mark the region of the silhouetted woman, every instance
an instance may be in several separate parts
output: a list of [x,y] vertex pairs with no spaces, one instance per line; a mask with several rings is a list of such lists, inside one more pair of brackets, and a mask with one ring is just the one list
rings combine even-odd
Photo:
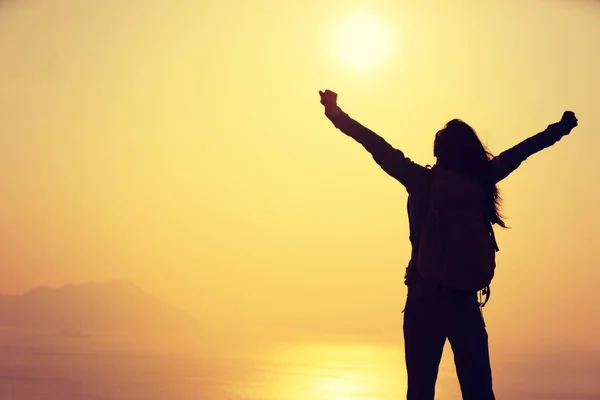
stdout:
[[[408,293],[404,314],[405,355],[408,375],[408,400],[433,400],[439,365],[446,339],[450,341],[462,393],[465,400],[493,400],[492,378],[488,348],[488,338],[478,295],[481,288],[489,299],[489,286],[483,287],[492,279],[494,266],[493,253],[498,250],[493,233],[492,225],[505,226],[500,213],[500,201],[496,184],[510,174],[531,155],[554,144],[571,131],[578,123],[574,113],[566,111],[560,121],[495,157],[488,152],[473,129],[461,120],[456,119],[449,122],[435,135],[434,152],[436,163],[433,168],[423,167],[413,162],[378,135],[351,118],[337,106],[337,96],[333,91],[320,92],[326,115],[338,129],[364,146],[384,171],[404,185],[408,193],[408,211],[412,251],[405,277]],[[465,265],[473,259],[491,270],[478,277],[477,265],[460,276],[462,259]],[[466,211],[481,205],[481,217],[490,230],[477,232],[478,218]],[[447,268],[446,259],[451,256],[460,261],[454,270]],[[463,250],[455,250],[461,245],[460,238],[471,240]],[[445,219],[438,216],[449,210],[455,219]],[[432,187],[432,177],[436,174],[442,178]],[[464,223],[473,223],[472,228],[455,228]],[[437,228],[451,233],[437,234]],[[445,264],[436,270],[436,262]],[[484,240],[476,238],[483,232]],[[436,208],[431,205],[438,198]]]

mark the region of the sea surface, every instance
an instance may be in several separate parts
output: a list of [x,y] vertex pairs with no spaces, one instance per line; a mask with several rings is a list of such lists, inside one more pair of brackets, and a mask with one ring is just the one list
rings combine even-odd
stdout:
[[[366,345],[302,343],[269,347],[255,351],[219,357],[180,356],[102,351],[60,351],[24,346],[0,346],[0,399],[13,400],[168,400],[389,400],[406,398],[406,376],[401,349]],[[494,365],[495,390],[498,399],[525,400],[535,399],[562,400],[583,400],[600,399],[600,359],[598,354],[585,354],[569,357],[560,354],[550,355],[521,355],[503,355]],[[459,386],[452,361],[451,351],[447,347],[440,369],[436,395],[436,399],[448,400],[461,399]]]

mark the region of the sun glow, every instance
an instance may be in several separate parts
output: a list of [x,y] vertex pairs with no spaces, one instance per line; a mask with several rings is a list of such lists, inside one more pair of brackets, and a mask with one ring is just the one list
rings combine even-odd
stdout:
[[337,57],[342,60],[344,64],[350,67],[361,71],[372,68],[381,63],[390,50],[390,34],[385,28],[381,21],[374,16],[366,14],[357,14],[348,17],[342,21],[334,33],[334,41],[333,46]]
[[401,367],[403,354],[398,349],[359,345],[308,344],[295,344],[274,349],[266,358],[274,364],[282,365],[282,369],[270,371],[272,375],[263,377],[267,385],[242,393],[246,397],[298,400],[313,399],[342,400],[356,400],[379,399],[378,394],[383,393],[389,394],[389,398],[401,398],[406,392],[406,378]]

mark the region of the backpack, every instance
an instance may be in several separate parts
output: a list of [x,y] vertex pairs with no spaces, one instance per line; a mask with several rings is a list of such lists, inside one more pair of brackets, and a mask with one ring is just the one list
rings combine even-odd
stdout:
[[452,289],[475,291],[488,290],[495,271],[495,254],[498,250],[492,227],[486,212],[484,191],[479,183],[465,175],[435,167],[430,172],[429,195],[429,209],[421,230],[418,253],[418,270],[424,279]]

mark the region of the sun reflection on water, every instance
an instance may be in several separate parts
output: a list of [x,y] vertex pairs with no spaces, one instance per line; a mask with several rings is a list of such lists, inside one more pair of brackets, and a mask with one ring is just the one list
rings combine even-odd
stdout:
[[383,348],[369,346],[331,345],[295,345],[274,350],[268,356],[271,367],[262,369],[260,383],[250,391],[245,391],[243,398],[270,400],[380,400],[404,397],[406,392],[406,376],[401,352]]

